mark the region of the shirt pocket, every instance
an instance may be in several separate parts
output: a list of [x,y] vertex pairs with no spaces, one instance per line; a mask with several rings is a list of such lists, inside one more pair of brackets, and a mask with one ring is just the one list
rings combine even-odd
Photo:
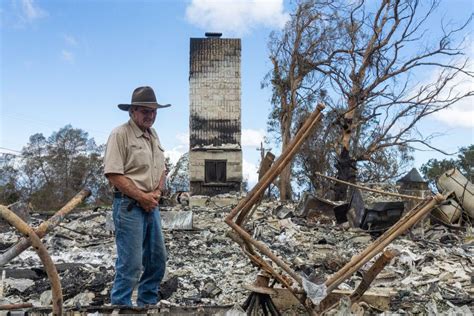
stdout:
[[128,146],[129,158],[128,165],[129,169],[133,172],[142,171],[147,171],[150,166],[150,155],[149,151],[145,146],[133,144]]

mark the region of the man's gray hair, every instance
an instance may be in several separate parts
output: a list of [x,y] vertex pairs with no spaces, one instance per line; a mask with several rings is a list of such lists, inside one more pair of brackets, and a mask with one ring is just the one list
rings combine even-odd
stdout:
[[132,111],[136,110],[137,106],[135,105],[131,105],[128,110],[129,115],[131,118],[132,114]]

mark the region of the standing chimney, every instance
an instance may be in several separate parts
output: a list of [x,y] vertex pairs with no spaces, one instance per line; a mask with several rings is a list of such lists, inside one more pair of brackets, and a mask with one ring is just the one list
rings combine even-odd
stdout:
[[189,166],[191,195],[214,195],[234,191],[240,191],[242,180],[241,118],[241,88],[240,69],[241,43],[240,39],[231,39],[221,38],[222,33],[206,33],[206,38],[190,38],[190,66],[189,77],[190,99],[190,143]]

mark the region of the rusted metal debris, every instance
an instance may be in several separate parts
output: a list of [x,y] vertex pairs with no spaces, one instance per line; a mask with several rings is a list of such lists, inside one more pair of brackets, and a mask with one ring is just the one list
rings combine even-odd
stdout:
[[421,220],[426,215],[437,205],[444,201],[446,197],[439,194],[429,198],[423,202],[420,203],[403,217],[394,225],[382,235],[378,238],[363,251],[359,255],[355,256],[342,268],[325,282],[327,289],[327,293],[329,293],[367,262],[379,253],[395,239]]
[[0,305],[0,310],[15,310],[20,309],[29,308],[33,307],[33,304],[29,303],[22,303],[18,304],[12,304]]
[[[339,216],[344,216],[343,221],[348,221],[351,227],[361,228],[367,231],[374,232],[379,232],[384,231],[393,225],[400,219],[404,211],[404,201],[378,201],[369,204],[365,202],[361,192],[358,188],[353,188],[350,201],[346,206],[345,213],[339,210]],[[333,209],[336,215],[337,209]]]
[[272,165],[246,197],[242,200],[239,203],[225,219],[225,221],[242,239],[245,244],[244,250],[252,261],[263,270],[269,273],[284,286],[288,288],[292,294],[304,303],[304,299],[301,299],[291,288],[292,282],[287,281],[286,278],[279,274],[260,257],[254,252],[253,246],[269,258],[301,285],[303,281],[300,275],[288,266],[283,260],[279,258],[264,244],[253,239],[249,233],[238,224],[234,222],[234,218],[240,214],[245,214],[240,217],[239,222],[245,222],[245,216],[256,202],[258,202],[266,189],[290,162],[301,146],[304,141],[312,132],[317,124],[322,118],[323,105],[319,104],[315,110],[304,123],[288,146],[274,164]]
[[248,316],[254,314],[258,315],[259,310],[263,311],[264,315],[279,316],[280,314],[273,301],[270,295],[276,294],[276,291],[269,286],[271,275],[264,271],[261,271],[257,276],[256,281],[252,284],[243,286],[252,292],[242,306],[246,312]]
[[342,183],[349,186],[375,193],[380,193],[380,194],[392,196],[399,197],[411,200],[423,201],[425,199],[418,196],[401,194],[373,189],[363,186],[359,185],[349,182],[338,179],[330,176],[324,175],[318,172],[314,172],[314,174],[327,179],[337,182]]
[[[245,211],[241,211],[238,215],[236,220],[236,224],[240,226],[243,226],[246,222],[253,212],[254,209],[259,205],[263,198],[264,192],[262,192],[259,196],[259,197],[253,205],[252,208],[248,209],[244,212]],[[269,170],[273,164],[274,162],[275,156],[271,152],[267,152],[265,156],[260,165],[259,172],[259,181],[262,179]],[[250,212],[250,216],[249,215]]]
[[[68,214],[88,197],[92,192],[88,189],[83,189],[78,193],[64,206],[58,211],[50,218],[46,221],[40,224],[35,231],[35,234],[41,239],[59,224]],[[27,249],[32,245],[30,238],[23,238],[10,248],[4,253],[0,255],[0,267],[3,266],[10,261]]]
[[[250,211],[255,203],[259,202],[265,190],[276,178],[290,161],[299,149],[304,140],[308,137],[316,125],[321,119],[323,106],[318,104],[318,107],[304,123],[292,141],[281,155],[244,199],[243,198],[224,220],[237,234],[229,234],[233,240],[237,242],[251,261],[263,270],[267,272],[277,281],[287,288],[293,296],[298,299],[310,314],[317,314],[319,302],[323,299],[362,266],[373,258],[395,239],[418,222],[436,206],[445,200],[447,196],[439,195],[433,196],[423,200],[357,256],[353,257],[346,265],[322,284],[314,284],[297,273],[282,259],[276,255],[263,243],[252,238],[251,234],[242,227],[241,223],[245,222]],[[277,272],[256,253],[255,249],[267,257],[292,278]],[[391,259],[389,253],[382,261],[375,265],[374,270],[371,272],[374,278]],[[370,284],[370,274],[366,280],[366,288],[362,287],[352,294],[354,298],[360,297],[360,293],[365,292]],[[302,290],[293,287],[294,281],[305,290],[303,296],[297,294]],[[409,198],[419,200],[418,197],[409,196]],[[237,215],[237,221],[233,221]],[[249,306],[253,302],[248,302]]]
[[0,204],[0,215],[19,231],[26,236],[42,261],[51,284],[53,308],[53,315],[62,315],[63,311],[63,300],[60,280],[55,266],[45,247],[42,243],[41,240],[33,229],[20,218],[6,207]]
[[[163,315],[189,316],[202,315],[242,315],[240,307],[237,311],[236,306],[232,305],[204,306],[177,306],[162,304],[157,304],[159,305],[154,307],[120,306],[87,306],[71,309],[66,309],[63,315],[68,316],[108,315],[117,315],[121,314],[134,315],[154,315],[158,316]],[[32,316],[43,316],[51,313],[51,309],[44,307],[38,307],[29,309],[27,315]]]
[[[349,296],[350,301],[354,303],[358,302],[369,288],[371,284],[377,276],[385,267],[398,253],[394,250],[389,250],[384,251],[375,262],[364,275],[359,285]],[[340,299],[336,297],[334,300],[331,296],[327,296],[321,303],[319,307],[319,312],[323,313],[335,307]]]
[[369,288],[371,284],[377,276],[384,268],[397,254],[396,250],[392,250],[388,249],[390,250],[385,250],[382,254],[371,267],[364,275],[358,287],[354,291],[351,295],[350,298],[352,302],[357,302],[364,294]]

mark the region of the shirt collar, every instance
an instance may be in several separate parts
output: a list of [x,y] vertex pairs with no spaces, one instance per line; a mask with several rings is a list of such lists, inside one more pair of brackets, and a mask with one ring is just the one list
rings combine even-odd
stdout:
[[[144,132],[139,128],[133,120],[130,117],[129,124],[131,126],[132,130],[137,138],[144,136]],[[153,128],[149,128],[149,133],[153,138],[157,138],[156,132]]]

